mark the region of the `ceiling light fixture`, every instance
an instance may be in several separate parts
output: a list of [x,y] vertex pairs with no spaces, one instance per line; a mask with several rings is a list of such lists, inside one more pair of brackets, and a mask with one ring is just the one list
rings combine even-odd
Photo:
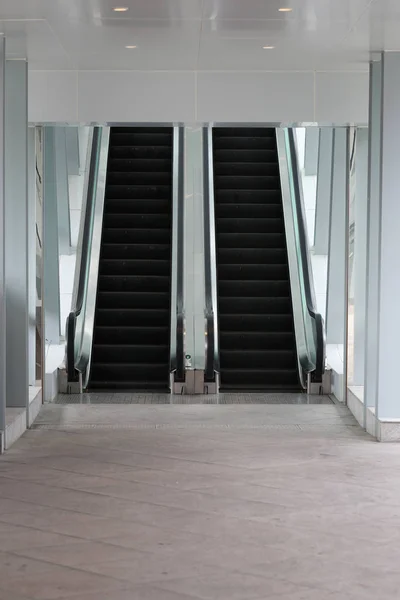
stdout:
[[114,7],[113,10],[115,12],[126,12],[130,9],[127,7]]
[[274,46],[263,46],[263,49],[266,50],[271,50],[275,48]]
[[281,7],[283,8],[279,8],[279,12],[290,12],[294,9],[287,7]]
[[135,49],[138,47],[135,45],[126,45],[125,48],[128,49]]

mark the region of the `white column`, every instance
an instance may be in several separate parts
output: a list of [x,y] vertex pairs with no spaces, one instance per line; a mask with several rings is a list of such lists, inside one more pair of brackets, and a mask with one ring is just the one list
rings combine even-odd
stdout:
[[369,165],[368,169],[367,232],[367,274],[365,331],[366,339],[365,377],[364,400],[364,426],[367,421],[367,408],[376,408],[378,389],[378,370],[379,312],[380,232],[381,150],[381,123],[382,101],[382,64],[380,60],[370,63],[369,114]]
[[36,312],[37,284],[36,245],[36,160],[35,137],[35,127],[28,128],[28,258],[29,264],[28,273],[29,307],[29,333],[28,337],[29,341],[29,385],[34,386],[36,382]]
[[356,180],[354,222],[355,220],[354,257],[353,273],[354,277],[354,346],[353,385],[360,386],[364,385],[365,357],[365,326],[366,304],[366,270],[367,248],[367,229],[368,221],[367,217],[368,173],[368,128],[361,128],[357,130],[355,163]]
[[5,309],[6,305],[5,300],[5,254],[4,250],[5,240],[5,230],[4,215],[5,209],[4,186],[4,173],[5,175],[4,161],[5,121],[4,116],[5,94],[5,40],[3,36],[0,36],[0,453],[4,450],[4,443],[5,418],[6,402],[6,318]]
[[58,209],[56,176],[54,127],[46,126],[43,130],[43,178],[44,182],[43,191],[43,210],[44,214],[43,231],[43,307],[44,323],[45,343],[58,345],[60,341],[60,292],[59,267]]
[[59,244],[59,251],[61,255],[69,255],[71,251],[71,238],[70,215],[69,189],[66,128],[58,126],[54,128],[54,151],[56,175],[56,187],[57,209],[58,224]]
[[314,254],[321,255],[327,255],[329,242],[330,210],[332,178],[333,158],[333,129],[330,127],[320,128],[319,138],[318,155],[317,189],[316,204],[315,226],[314,243]]
[[28,402],[28,378],[29,374],[28,343],[28,322],[29,308],[28,285],[28,174],[28,147],[27,143],[28,131],[27,108],[27,62],[14,60],[16,61],[6,61],[5,92],[5,277],[7,329],[6,334],[6,369],[7,407],[27,408]]
[[305,147],[305,151],[304,172],[306,176],[313,176],[317,175],[318,167],[318,158],[319,136],[319,127],[306,127]]
[[344,347],[345,339],[345,320],[347,311],[346,284],[346,274],[347,254],[346,249],[349,169],[349,140],[347,128],[335,128],[334,133],[334,143],[332,177],[332,196],[330,204],[330,223],[328,265],[327,302],[326,320],[327,344],[336,344]]
[[[377,257],[379,268],[378,291],[378,355],[374,368],[378,370],[376,401],[376,416],[381,420],[400,419],[399,361],[400,319],[399,303],[400,293],[400,236],[399,232],[400,216],[400,179],[399,156],[400,124],[400,52],[382,54],[382,77],[381,82],[382,98],[380,116],[381,131],[380,142],[381,188],[379,208],[380,235]],[[368,260],[374,261],[371,247]],[[370,201],[370,209],[376,199],[375,194]]]
[[202,152],[202,127],[185,127],[185,276],[184,280],[185,286],[186,353],[192,356],[191,366],[199,370],[205,370],[205,330],[204,307],[204,262],[203,197]]

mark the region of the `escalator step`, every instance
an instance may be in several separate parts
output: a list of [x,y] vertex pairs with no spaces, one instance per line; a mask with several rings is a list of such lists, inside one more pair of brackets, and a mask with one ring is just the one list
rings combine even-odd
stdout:
[[[149,229],[121,228],[110,228],[104,227],[103,232],[103,244],[145,244],[149,243]],[[171,240],[171,230],[167,228],[151,228],[151,244],[165,244],[169,245]]]
[[280,189],[278,185],[275,189],[269,189],[265,190],[261,189],[254,190],[234,189],[216,189],[215,194],[216,206],[226,203],[232,204],[239,203],[252,204],[256,203],[267,204],[277,204],[281,208],[282,206]]
[[278,386],[283,389],[288,388],[296,388],[298,385],[298,373],[296,369],[280,369],[276,368],[268,369],[264,368],[238,369],[224,369],[223,386],[239,386],[246,382],[246,387],[251,386],[255,388],[264,388],[268,389],[272,387]]
[[170,158],[165,158],[163,159],[150,157],[152,158],[131,159],[133,158],[117,158],[119,159],[112,158],[109,161],[110,172],[116,173],[117,172],[125,172],[138,173],[157,172],[159,173],[164,172],[168,174],[169,178],[171,178],[172,163]]
[[243,332],[248,333],[253,332],[262,333],[266,332],[275,333],[291,333],[293,330],[293,317],[291,313],[287,314],[269,315],[262,315],[258,314],[254,315],[248,314],[242,314],[236,315],[232,314],[224,314],[220,316],[220,332]]
[[156,345],[163,341],[162,345],[164,345],[166,339],[169,344],[169,327],[156,327],[152,326],[148,327],[141,326],[137,327],[131,327],[123,326],[119,327],[111,326],[100,326],[96,325],[95,332],[95,344],[104,344],[127,345],[138,344],[146,346],[151,345]]
[[276,150],[276,137],[259,137],[225,136],[223,137],[214,137],[213,145],[214,149],[220,150],[221,149],[264,149],[262,150],[271,149]]
[[129,186],[143,186],[154,185],[167,186],[171,185],[171,174],[167,172],[145,171],[146,172],[108,171],[108,181],[110,185]]
[[98,381],[91,379],[89,391],[114,392],[125,392],[130,393],[135,392],[150,393],[162,393],[169,394],[169,382],[163,381],[156,381],[152,379],[145,380],[143,379],[131,381],[119,381],[118,379],[114,380],[106,381],[102,379]]
[[[260,332],[228,332],[220,331],[220,344],[221,352],[226,349],[231,350],[233,349],[238,350],[293,350],[293,341],[294,337],[292,332],[276,332],[272,333]],[[245,359],[245,353],[242,358]]]
[[220,190],[229,190],[236,189],[249,191],[256,190],[272,190],[279,189],[279,176],[275,175],[256,176],[230,175],[216,175],[214,179],[216,184]]
[[97,309],[96,324],[98,327],[105,326],[109,327],[111,326],[120,327],[124,326],[129,327],[168,327],[170,316],[170,311],[167,309],[106,309],[101,308]]
[[119,244],[115,243],[115,244],[104,243],[102,249],[102,260],[111,259],[139,259],[144,256],[150,261],[157,260],[166,260],[169,264],[170,258],[171,248],[169,244],[125,244],[121,243]]
[[[275,350],[247,350],[245,355],[246,361],[246,365],[250,365],[251,369],[296,369],[296,364],[297,360],[296,353],[292,350]],[[243,352],[240,350],[223,350],[220,355],[221,369],[239,369],[243,368]]]
[[161,309],[167,307],[170,301],[170,296],[169,292],[129,292],[109,291],[107,292],[99,292],[97,299],[97,306],[100,310],[102,308],[125,309],[123,308],[140,309],[144,308],[153,309]]
[[101,275],[99,278],[99,291],[128,292],[169,292],[170,286],[170,276],[152,275],[133,275],[129,276],[107,275]]
[[108,199],[105,204],[107,214],[125,214],[129,213],[134,214],[155,214],[170,215],[170,202],[168,198],[152,199],[135,199],[129,198],[127,199]]
[[228,248],[238,249],[249,248],[270,248],[279,249],[286,248],[286,241],[284,233],[270,233],[266,236],[265,232],[255,234],[250,232],[246,233],[241,232],[239,233],[217,233],[217,246],[219,249]]
[[275,129],[270,127],[269,128],[265,127],[221,127],[217,129],[218,137],[239,137],[243,138],[254,137],[269,138],[271,137],[276,138]]
[[93,349],[92,360],[94,364],[134,363],[138,364],[155,362],[157,364],[166,364],[169,360],[169,345],[145,345],[141,344],[135,345],[128,345],[104,344],[102,345],[95,345]]
[[278,264],[286,264],[287,258],[287,253],[285,248],[222,248],[217,251],[219,265],[240,264],[265,264],[269,265]]
[[255,281],[258,279],[272,281],[278,280],[282,281],[288,278],[288,268],[286,264],[282,265],[278,264],[238,264],[234,265],[230,264],[219,264],[218,269],[218,275],[221,281]]
[[228,296],[245,297],[276,298],[278,296],[286,296],[290,297],[290,286],[288,280],[276,281],[236,281],[228,281],[219,280],[219,294],[221,298]]
[[127,158],[134,159],[164,159],[171,160],[171,149],[169,145],[163,146],[159,145],[155,146],[129,145],[123,145],[121,146],[115,145],[110,146],[110,157],[113,159]]
[[95,381],[108,381],[127,382],[144,380],[145,381],[163,382],[168,381],[169,373],[169,366],[168,362],[162,363],[152,362],[148,363],[132,363],[128,364],[98,363],[92,365],[92,379]]
[[278,204],[255,203],[253,204],[241,202],[242,203],[227,203],[219,204],[216,208],[216,215],[218,219],[225,218],[275,218],[282,219],[282,207]]
[[276,161],[276,152],[274,148],[268,149],[222,149],[214,151],[214,158],[216,163],[229,162],[238,162],[245,163],[243,162],[267,163]]
[[282,218],[224,218],[218,218],[218,230],[219,234],[230,233],[238,234],[243,233],[248,233],[252,235],[259,233],[265,234],[272,233],[284,233],[284,224]]
[[171,185],[127,185],[117,184],[107,184],[105,196],[106,200],[113,199],[164,199],[170,197],[171,191]]
[[245,177],[263,177],[268,176],[279,177],[279,165],[275,162],[266,163],[246,162],[243,163],[239,162],[217,162],[215,165],[214,175],[218,177],[220,176]]
[[111,144],[118,146],[144,146],[148,147],[157,146],[172,146],[172,133],[152,132],[142,132],[136,131],[120,133],[112,133],[111,138]]
[[219,298],[219,310],[222,315],[231,313],[236,314],[242,314],[247,312],[254,315],[259,314],[263,315],[266,314],[270,315],[277,314],[292,314],[292,305],[290,295],[286,296],[264,297],[231,297],[227,296]]
[[146,275],[148,276],[153,275],[169,276],[170,266],[170,261],[167,259],[160,260],[150,259],[108,259],[102,258],[99,271],[100,275],[135,275],[133,276]]
[[169,230],[171,225],[171,219],[170,215],[160,214],[152,214],[148,215],[144,214],[106,214],[103,219],[104,227],[107,228],[123,228],[121,229],[129,228],[134,229],[138,228],[147,229],[164,229]]

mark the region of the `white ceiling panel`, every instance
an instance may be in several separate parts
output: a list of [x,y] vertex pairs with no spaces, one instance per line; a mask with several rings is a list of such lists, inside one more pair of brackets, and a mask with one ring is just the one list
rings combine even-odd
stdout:
[[[201,21],[193,20],[186,21],[178,20],[143,20],[137,21],[133,19],[120,20],[108,19],[100,19],[95,25],[77,20],[69,20],[67,27],[60,21],[52,22],[52,28],[67,52],[80,69],[88,69],[119,70],[123,69],[138,70],[196,70],[197,62]],[[125,46],[137,46],[129,50]]]
[[57,38],[53,33],[47,22],[43,20],[34,20],[32,21],[0,21],[0,31],[4,33],[6,37],[6,49],[7,57],[11,59],[24,59],[29,58],[30,68],[39,70],[44,69],[70,69],[74,66],[69,56],[65,51]]
[[[357,20],[368,5],[371,0],[248,0],[204,0],[204,17],[212,19],[279,19],[284,14],[286,19],[298,19],[307,21],[311,23],[322,20],[329,21],[343,20],[351,24]],[[278,12],[281,7],[293,8],[291,12],[284,13]]]

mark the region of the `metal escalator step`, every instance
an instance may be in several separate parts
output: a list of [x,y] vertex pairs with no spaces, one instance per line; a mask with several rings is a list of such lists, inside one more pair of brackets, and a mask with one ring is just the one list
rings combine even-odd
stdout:
[[249,280],[235,281],[226,280],[226,281],[219,280],[218,287],[220,298],[233,296],[238,297],[260,297],[264,298],[269,297],[273,298],[279,296],[290,296],[290,286],[288,280],[276,281],[253,281]]
[[103,244],[145,244],[151,242],[153,244],[170,244],[171,240],[171,232],[170,228],[163,228],[141,229],[125,227],[124,228],[112,227],[105,227],[103,230]]
[[169,273],[170,265],[170,257],[171,249],[170,244],[116,244],[104,243],[102,247],[102,261],[109,259],[141,259],[146,256],[146,260],[152,261],[157,260],[167,261],[169,266],[168,271]]
[[254,136],[250,137],[234,136],[214,136],[213,141],[213,148],[217,150],[224,149],[264,149],[276,149],[276,137],[260,137]]
[[291,332],[275,332],[271,333],[259,332],[252,332],[220,331],[220,345],[221,351],[226,350],[275,350],[293,350],[294,334]]
[[94,363],[112,364],[117,363],[121,364],[128,363],[150,363],[152,362],[164,364],[168,363],[169,359],[169,345],[152,345],[134,344],[130,345],[106,344],[98,344],[93,347],[92,359]]
[[292,304],[290,295],[285,296],[265,297],[232,297],[228,296],[219,298],[219,311],[221,315],[229,314],[231,312],[234,314],[242,314],[247,312],[254,315],[261,314],[261,315],[266,314],[270,315],[275,314],[292,314]]
[[96,326],[135,327],[169,327],[170,312],[168,308],[164,309],[108,309],[98,308],[96,315]]
[[115,199],[163,199],[166,197],[170,197],[171,193],[171,185],[157,185],[145,184],[139,185],[117,184],[113,184],[107,183],[105,196],[106,200]]
[[254,248],[286,248],[286,239],[284,233],[268,233],[268,236],[264,233],[254,233],[250,232],[244,233],[235,233],[217,233],[217,248],[222,249],[231,248],[235,249]]
[[138,160],[147,159],[164,159],[171,160],[171,147],[168,145],[163,146],[159,145],[155,146],[129,145],[124,145],[120,146],[116,145],[111,145],[109,153],[111,159],[140,159]]
[[99,278],[99,291],[128,292],[169,292],[170,288],[170,277],[162,275],[149,275],[101,275]]
[[135,199],[129,198],[127,199],[108,199],[105,203],[105,210],[106,214],[125,214],[129,213],[134,214],[161,214],[170,215],[170,199],[166,198],[152,199]]
[[219,266],[233,264],[263,264],[267,265],[282,264],[287,264],[287,253],[285,248],[220,248],[217,252],[218,264]]
[[223,369],[221,372],[221,385],[226,386],[246,384],[245,385],[259,386],[266,389],[270,386],[295,387],[298,383],[298,373],[296,369],[281,369],[275,368],[269,369],[245,368],[235,369]]
[[147,308],[151,309],[153,308],[162,309],[169,305],[170,299],[170,292],[129,292],[113,291],[103,292],[99,291],[97,298],[97,309],[105,308],[122,309],[127,308],[138,309]]
[[274,314],[270,315],[250,314],[222,314],[220,317],[220,332],[241,332],[248,333],[252,332],[263,333],[293,333],[293,317],[291,313],[288,314]]
[[169,380],[169,363],[159,363],[152,362],[150,363],[130,363],[126,364],[106,363],[94,363],[92,366],[92,379],[95,381],[116,381],[120,382],[127,381],[145,381],[164,382]]
[[117,134],[128,134],[132,135],[137,134],[148,134],[152,135],[157,134],[166,134],[172,135],[172,129],[169,129],[164,126],[156,127],[158,126],[140,126],[136,127],[128,126],[114,126],[111,130],[111,134],[112,138]]
[[282,206],[280,186],[278,186],[274,189],[257,189],[248,190],[231,188],[233,189],[215,189],[215,196],[216,206],[226,203],[232,204],[236,203],[251,204],[257,203],[266,204],[276,204],[280,207]]
[[140,379],[141,380],[129,381],[112,380],[108,381],[101,380],[99,381],[91,380],[90,383],[89,391],[114,392],[123,392],[130,393],[134,392],[141,393],[158,393],[169,394],[169,379],[157,381],[153,379],[144,380]]
[[170,261],[168,258],[164,259],[138,259],[120,258],[106,259],[102,258],[99,270],[100,275],[155,275],[170,276]]
[[152,172],[147,171],[143,172],[111,171],[109,169],[107,176],[107,181],[110,185],[135,186],[145,186],[149,185],[154,186],[168,186],[172,184],[172,174],[168,172]]
[[232,233],[236,234],[247,233],[252,235],[259,233],[265,234],[274,233],[284,233],[284,223],[283,218],[253,218],[249,217],[245,218],[228,218],[224,217],[218,219],[216,227],[218,234],[227,233]]
[[100,326],[96,325],[95,330],[95,336],[94,340],[95,344],[106,344],[127,345],[138,344],[143,345],[164,344],[166,339],[169,344],[169,327],[157,327],[151,326],[147,327],[143,326],[133,327],[121,326],[123,327],[107,326]]
[[229,190],[234,189],[240,189],[248,191],[257,190],[266,190],[270,189],[272,190],[279,189],[280,183],[280,179],[278,175],[253,176],[233,175],[216,175],[214,178],[215,183],[220,190],[227,189]]
[[166,158],[162,159],[158,158],[152,158],[143,158],[139,159],[133,158],[111,158],[108,163],[110,172],[117,173],[127,172],[134,173],[141,173],[143,174],[148,172],[153,173],[167,173],[171,178],[172,168],[172,162],[170,158]]
[[279,177],[279,167],[278,163],[274,162],[261,163],[255,162],[222,162],[216,161],[214,165],[214,176],[231,176],[236,178],[241,177],[262,177],[269,176]]
[[275,128],[269,127],[241,127],[230,126],[226,127],[219,127],[214,130],[214,135],[219,137],[223,136],[224,137],[254,137],[254,136],[266,138],[275,137]]
[[282,206],[278,204],[256,203],[245,203],[223,203],[216,206],[216,219],[227,218],[271,218],[282,219],[283,215]]
[[131,214],[105,214],[103,219],[104,227],[107,228],[119,228],[123,229],[130,228],[134,229],[138,228],[147,229],[164,229],[169,230],[171,226],[171,216],[163,214],[152,214],[148,215],[144,214]]
[[226,369],[242,369],[245,363],[253,369],[296,369],[297,361],[297,356],[293,349],[287,350],[246,350],[245,356],[243,350],[223,350],[220,354],[220,363],[222,372]]
[[172,132],[149,132],[136,130],[134,131],[121,133],[117,132],[115,133],[111,132],[111,144],[118,146],[144,146],[148,147],[159,146],[172,146]]
[[218,276],[221,281],[238,281],[241,283],[244,281],[252,281],[263,280],[274,281],[276,280],[281,281],[289,278],[289,272],[287,264],[247,264],[218,264]]
[[276,161],[276,148],[271,148],[269,149],[226,149],[214,150],[214,159],[216,163],[232,162],[249,163],[253,162],[258,163],[267,163]]

